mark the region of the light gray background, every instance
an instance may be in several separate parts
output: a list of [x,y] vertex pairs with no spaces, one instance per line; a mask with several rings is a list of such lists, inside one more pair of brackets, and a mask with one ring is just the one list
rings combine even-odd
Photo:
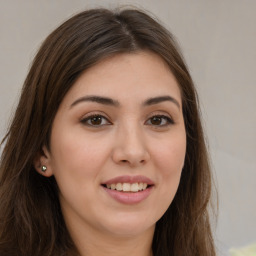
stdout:
[[256,242],[256,139],[256,15],[256,0],[149,0],[119,1],[45,0],[0,0],[0,116],[1,120],[0,129],[0,138],[4,135],[11,114],[15,108],[21,87],[32,59],[43,39],[58,25],[73,14],[89,7],[97,7],[101,6],[114,7],[124,4],[133,4],[151,11],[174,33],[180,44],[195,82],[197,86],[201,101],[203,117],[209,140],[213,167],[217,181],[220,207],[216,233],[216,242],[219,249],[219,255],[226,255],[229,247],[236,246],[242,246],[252,242]]

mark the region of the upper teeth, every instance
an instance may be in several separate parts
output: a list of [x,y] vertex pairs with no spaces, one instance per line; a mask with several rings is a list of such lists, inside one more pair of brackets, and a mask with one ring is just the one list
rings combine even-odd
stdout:
[[107,188],[114,190],[129,192],[137,192],[141,190],[145,190],[147,187],[147,183],[119,183],[115,184],[106,184]]

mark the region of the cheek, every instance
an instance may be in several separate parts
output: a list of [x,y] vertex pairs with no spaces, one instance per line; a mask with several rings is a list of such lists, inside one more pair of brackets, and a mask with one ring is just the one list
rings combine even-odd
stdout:
[[158,171],[157,176],[158,183],[160,187],[162,198],[165,198],[166,202],[166,206],[169,206],[174,197],[180,182],[180,178],[184,162],[186,151],[186,140],[185,133],[181,133],[173,138],[164,140],[155,147],[154,156],[154,163]]
[[64,130],[57,133],[53,134],[52,149],[52,163],[53,173],[56,179],[60,192],[61,203],[64,208],[68,206],[77,210],[77,206],[82,205],[86,202],[89,204],[93,202],[93,196],[98,185],[101,171],[105,163],[108,154],[106,145],[103,147],[102,143],[94,143],[98,140],[89,136],[85,136],[84,133],[74,132],[72,134]]
[[152,211],[154,212],[155,220],[156,221],[160,219],[166,211],[172,202],[174,198],[178,188],[180,181],[181,174],[184,163],[185,156],[186,150],[186,137],[185,132],[181,131],[172,134],[164,139],[159,139],[153,143],[154,147],[152,147],[152,158],[155,169],[156,179],[156,188],[155,186],[156,196],[153,205],[157,206]]
[[62,177],[63,176],[69,179],[80,183],[86,179],[92,177],[97,177],[100,167],[106,159],[107,152],[107,148],[103,147],[101,143],[95,143],[95,139],[84,135],[80,133],[68,132],[63,130],[63,131],[53,134],[52,138],[55,138],[52,142],[52,163],[54,175]]
[[184,163],[186,151],[186,139],[185,134],[181,133],[180,135],[175,137],[175,138],[166,139],[157,145],[156,143],[155,145],[155,149],[153,152],[154,156],[153,158],[155,162],[155,163],[163,176],[168,176],[173,174],[178,173],[182,170]]

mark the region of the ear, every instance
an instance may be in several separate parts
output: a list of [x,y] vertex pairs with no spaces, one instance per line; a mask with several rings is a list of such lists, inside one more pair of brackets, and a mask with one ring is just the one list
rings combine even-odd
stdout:
[[46,177],[49,177],[53,175],[53,171],[51,161],[51,155],[49,151],[46,146],[43,146],[43,147],[40,152],[37,153],[34,160],[34,166],[37,172],[42,175]]

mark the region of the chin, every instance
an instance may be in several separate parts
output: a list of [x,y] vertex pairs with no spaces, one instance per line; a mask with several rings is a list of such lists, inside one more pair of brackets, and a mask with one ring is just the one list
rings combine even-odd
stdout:
[[[114,219],[110,220],[108,224],[110,225],[105,225],[105,227],[108,231],[110,233],[116,236],[123,237],[136,236],[140,234],[142,234],[146,232],[154,232],[156,222],[152,220],[148,220],[145,216],[142,218],[138,218],[138,215],[132,214],[132,213],[127,215],[127,213],[122,216],[122,218],[119,216],[115,216]],[[131,216],[134,215],[136,216]]]

